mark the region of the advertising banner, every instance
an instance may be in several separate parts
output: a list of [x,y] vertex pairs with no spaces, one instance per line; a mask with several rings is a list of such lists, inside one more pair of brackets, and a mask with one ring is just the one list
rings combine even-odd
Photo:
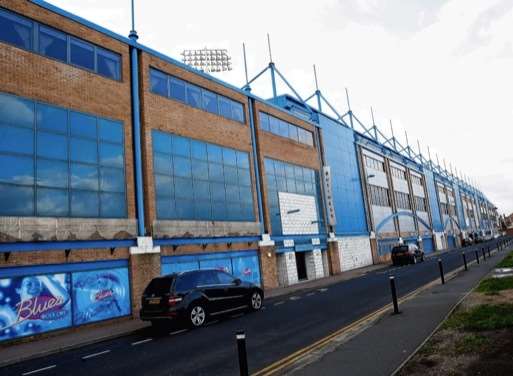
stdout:
[[130,301],[128,269],[124,268],[111,269],[81,272],[72,272],[73,309],[73,323],[76,325],[103,320],[130,314]]
[[69,274],[61,273],[60,274],[34,275],[0,279],[0,341],[25,336],[32,335],[71,326],[72,322]]
[[232,259],[233,271],[233,275],[242,280],[253,283],[260,286],[260,276],[259,263],[258,256],[249,256],[247,257],[236,257]]

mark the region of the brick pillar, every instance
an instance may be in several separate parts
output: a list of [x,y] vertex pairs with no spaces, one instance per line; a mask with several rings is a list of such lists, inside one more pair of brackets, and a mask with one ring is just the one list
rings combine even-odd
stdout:
[[328,244],[327,252],[329,269],[330,275],[336,275],[341,273],[341,264],[339,248],[339,244],[337,240],[332,240],[334,241],[328,241],[327,246]]
[[150,281],[161,274],[161,262],[160,247],[153,247],[152,238],[138,238],[138,247],[130,247],[130,254],[129,263],[131,286],[132,314],[134,318],[139,318],[139,310],[141,306],[141,297],[144,290]]
[[370,238],[370,245],[372,254],[373,264],[379,264],[382,262],[381,258],[378,253],[378,247],[377,240],[374,236],[374,238]]
[[262,286],[265,289],[270,289],[278,287],[278,279],[277,262],[277,258],[274,245],[267,246],[260,246],[259,249],[260,269]]

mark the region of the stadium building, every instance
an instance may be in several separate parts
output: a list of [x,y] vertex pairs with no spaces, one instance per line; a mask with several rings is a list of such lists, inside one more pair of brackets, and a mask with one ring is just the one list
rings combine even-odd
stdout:
[[386,138],[376,125],[367,126],[350,110],[342,116],[331,116],[322,111],[323,95],[317,90],[318,106],[309,105],[297,95],[278,95],[274,80],[282,76],[273,63],[269,64],[275,96],[264,100],[245,88],[236,88],[138,43],[135,32],[128,39],[40,0],[0,0],[0,317],[0,342],[62,330],[137,317],[142,291],[153,277],[172,272],[201,268],[219,268],[269,289],[338,274],[352,269],[389,261],[391,247],[399,243],[417,243],[426,253],[458,247],[473,233],[491,236],[497,232],[497,210],[482,192],[395,138]]

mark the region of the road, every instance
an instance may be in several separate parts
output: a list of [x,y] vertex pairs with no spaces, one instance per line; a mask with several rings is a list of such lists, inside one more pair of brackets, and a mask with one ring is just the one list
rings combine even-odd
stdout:
[[[141,332],[24,362],[0,369],[0,375],[127,375],[238,375],[238,363],[234,332],[243,328],[247,335],[247,346],[250,374],[318,340],[368,314],[390,303],[389,275],[395,275],[399,296],[402,296],[439,277],[437,258],[431,258],[422,263],[400,267],[390,267],[374,271],[360,277],[331,285],[321,289],[306,290],[299,293],[266,300],[262,311],[228,318],[196,330],[184,330],[180,328],[172,328],[168,331],[157,333],[149,329]],[[441,255],[446,273],[462,265],[461,249],[447,252]],[[475,259],[473,247],[464,248],[469,262]],[[494,246],[495,241],[477,246]]]

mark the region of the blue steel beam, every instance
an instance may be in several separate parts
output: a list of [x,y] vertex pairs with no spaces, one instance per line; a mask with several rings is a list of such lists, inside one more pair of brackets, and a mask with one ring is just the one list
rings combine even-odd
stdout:
[[288,87],[294,94],[297,98],[306,108],[309,112],[311,115],[313,112],[311,109],[302,98],[299,94],[287,80],[281,73],[273,64],[273,67],[275,71],[278,75],[284,82]]

